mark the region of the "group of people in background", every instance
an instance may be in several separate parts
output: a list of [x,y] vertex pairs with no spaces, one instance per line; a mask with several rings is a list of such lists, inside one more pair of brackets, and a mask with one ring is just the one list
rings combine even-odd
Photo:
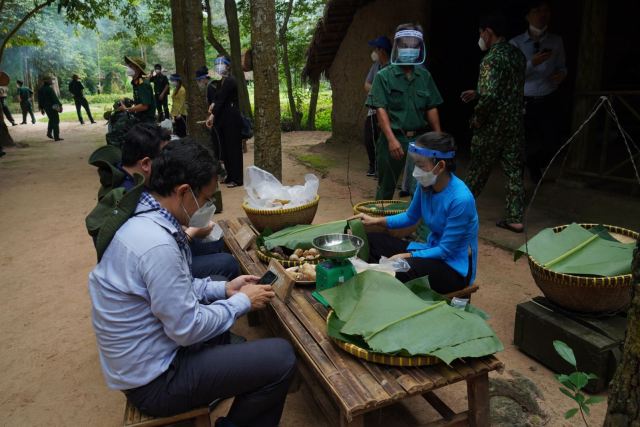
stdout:
[[[473,135],[471,142],[471,159],[465,181],[475,198],[480,195],[496,162],[500,161],[506,178],[506,216],[497,222],[496,226],[518,233],[523,231],[524,197],[524,172],[525,164],[533,182],[537,183],[559,144],[559,134],[557,89],[567,75],[562,38],[547,31],[552,13],[547,0],[534,0],[528,3],[525,18],[529,25],[524,33],[507,41],[508,22],[500,12],[480,17],[478,46],[485,54],[479,66],[479,76],[476,88],[463,91],[459,97],[463,103],[476,103],[470,122]],[[443,100],[434,81],[425,64],[426,52],[421,26],[406,24],[397,28],[393,43],[384,35],[369,42],[373,64],[365,80],[368,112],[365,122],[364,140],[369,160],[367,174],[378,179],[376,200],[392,199],[401,174],[404,176],[399,197],[413,195],[416,185],[412,156],[406,156],[408,145],[426,131],[441,131],[438,109]]]

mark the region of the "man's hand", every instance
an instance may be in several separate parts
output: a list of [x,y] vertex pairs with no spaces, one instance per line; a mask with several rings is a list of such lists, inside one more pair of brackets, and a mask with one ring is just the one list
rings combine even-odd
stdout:
[[411,258],[413,254],[409,253],[400,253],[390,257],[389,259],[402,259]]
[[236,294],[245,286],[250,285],[254,285],[260,278],[256,276],[250,275],[241,275],[231,281],[227,282],[225,286],[226,292],[227,297],[230,297]]
[[119,107],[118,106],[118,111],[122,112],[126,111],[126,107],[122,101],[121,100]]
[[214,116],[211,114],[210,114],[205,123],[205,126],[209,129],[211,129],[213,126],[214,120]]
[[466,90],[461,93],[460,97],[463,103],[468,103],[476,99],[477,95],[477,94],[476,90]]
[[551,58],[552,52],[550,51],[541,51],[535,54],[534,54],[531,60],[532,65],[537,66],[543,63],[549,59]]
[[556,84],[560,84],[565,79],[566,75],[566,73],[562,71],[558,71],[550,76],[551,81],[555,83]]
[[386,221],[385,217],[375,217],[361,213],[348,218],[348,220],[356,219],[360,219],[365,226],[382,225],[384,225],[385,220]]
[[198,238],[202,239],[210,234],[215,224],[213,221],[209,221],[208,225],[204,227],[187,227],[184,232],[192,238]]
[[248,296],[251,301],[251,310],[255,310],[259,309],[264,308],[269,301],[275,296],[275,293],[272,289],[271,285],[261,285],[247,284],[238,291]]
[[394,137],[394,138],[388,141],[388,149],[390,154],[393,159],[397,160],[401,160],[404,156],[404,152],[401,145],[398,140]]

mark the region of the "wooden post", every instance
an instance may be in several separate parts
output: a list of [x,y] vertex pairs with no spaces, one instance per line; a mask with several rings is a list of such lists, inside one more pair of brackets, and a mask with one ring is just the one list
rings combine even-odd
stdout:
[[469,427],[490,427],[490,421],[489,388],[488,374],[486,372],[478,376],[467,379],[468,400],[469,412],[468,410]]
[[[601,89],[606,29],[607,0],[585,0],[583,4],[581,33],[580,37],[576,75],[572,128],[573,132],[581,125],[591,110],[596,98],[581,95],[582,92]],[[587,126],[575,141],[571,150],[572,155],[570,164],[571,168],[580,170],[586,168],[588,156],[593,156],[592,150],[595,145],[592,140],[591,126]]]

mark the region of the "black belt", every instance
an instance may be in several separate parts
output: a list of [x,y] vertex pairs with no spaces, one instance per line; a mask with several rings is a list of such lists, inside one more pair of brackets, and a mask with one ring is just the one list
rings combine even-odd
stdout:
[[426,132],[428,130],[423,129],[417,130],[412,130],[394,129],[394,132],[399,133],[404,136],[408,138],[412,138],[418,135]]

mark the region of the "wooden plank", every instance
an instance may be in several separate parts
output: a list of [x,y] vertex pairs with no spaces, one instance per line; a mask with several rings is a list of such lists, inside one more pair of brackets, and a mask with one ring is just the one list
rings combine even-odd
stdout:
[[462,378],[458,372],[452,368],[443,363],[434,366],[435,371],[439,373],[443,377],[446,379],[448,385],[462,380]]
[[331,398],[327,396],[327,392],[322,388],[307,365],[298,360],[298,370],[309,389],[316,403],[319,407],[321,412],[325,417],[328,425],[333,425],[340,416],[340,412]]
[[287,302],[290,298],[292,289],[294,285],[295,281],[292,277],[287,274],[284,268],[280,263],[273,259],[269,262],[268,270],[274,273],[277,277],[276,281],[272,285],[273,289],[276,294],[283,302]]
[[394,401],[399,400],[403,397],[407,396],[407,394],[403,388],[398,384],[396,380],[386,369],[382,369],[380,365],[373,363],[362,363],[365,367],[376,379]]
[[471,368],[468,364],[461,360],[457,360],[452,363],[452,368],[456,370],[460,375],[464,379],[476,376],[476,374],[475,370]]
[[442,387],[448,383],[446,378],[439,374],[431,365],[426,367],[420,368],[424,375],[430,379],[434,385],[434,389]]
[[451,420],[456,415],[454,411],[447,405],[436,395],[430,391],[422,395],[425,400],[446,420]]
[[486,373],[481,375],[470,378],[467,381],[467,391],[469,406],[469,427],[490,427],[490,421],[489,388],[488,374]]
[[244,224],[235,234],[235,238],[239,246],[242,250],[246,250],[256,239],[257,235],[253,229],[249,225]]
[[395,368],[389,368],[388,372],[393,375],[400,386],[409,394],[415,394],[421,391],[421,384],[403,370],[393,367]]

